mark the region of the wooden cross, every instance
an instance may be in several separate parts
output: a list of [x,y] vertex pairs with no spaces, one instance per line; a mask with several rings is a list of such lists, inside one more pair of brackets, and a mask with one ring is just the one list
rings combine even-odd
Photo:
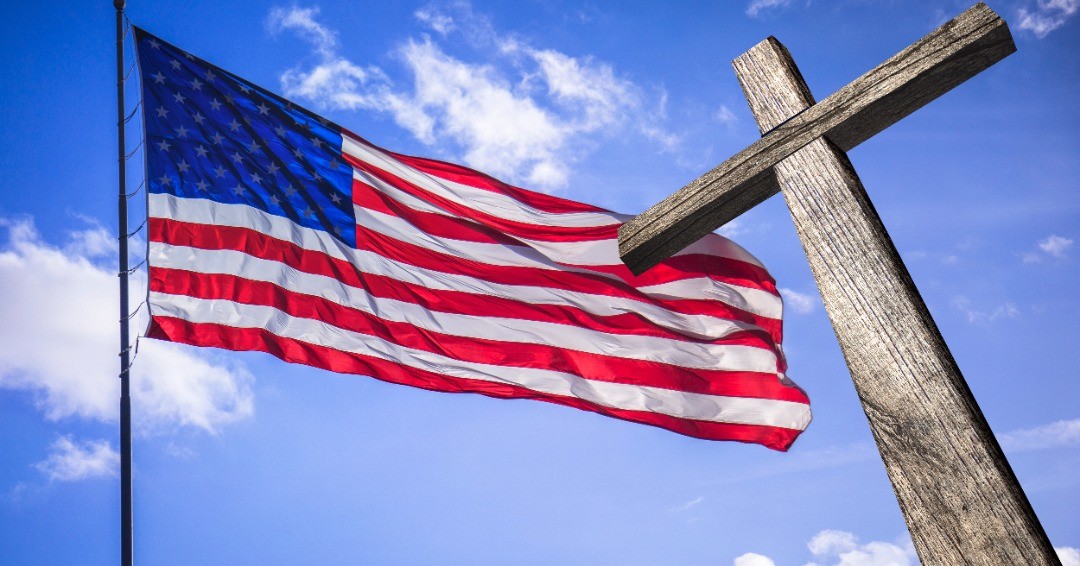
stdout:
[[981,2],[817,104],[787,50],[771,36],[732,62],[763,138],[631,221],[620,229],[620,256],[638,274],[779,191],[783,192],[917,551],[923,564],[1061,564],[854,170],[845,152],[1016,50],[1005,22]]

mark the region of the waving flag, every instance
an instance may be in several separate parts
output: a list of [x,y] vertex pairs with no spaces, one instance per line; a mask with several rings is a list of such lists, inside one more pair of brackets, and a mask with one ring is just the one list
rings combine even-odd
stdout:
[[462,166],[389,152],[286,100],[136,28],[136,40],[142,83],[149,203],[151,337],[194,345],[267,352],[284,360],[431,390],[543,400],[708,439],[752,442],[785,451],[811,420],[807,396],[787,379],[780,345],[782,304],[771,277],[756,259],[729,240],[713,234],[640,276],[634,276],[617,258],[617,227],[628,217],[591,206],[517,188]]

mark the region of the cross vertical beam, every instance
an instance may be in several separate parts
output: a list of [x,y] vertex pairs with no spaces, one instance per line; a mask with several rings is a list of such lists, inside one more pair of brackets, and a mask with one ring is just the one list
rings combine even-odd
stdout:
[[[826,138],[818,138],[775,165],[774,171],[798,233],[920,559],[926,565],[985,564],[1060,564],[1050,543],[844,151]],[[767,132],[815,103],[789,52],[771,36],[732,62],[761,132]]]

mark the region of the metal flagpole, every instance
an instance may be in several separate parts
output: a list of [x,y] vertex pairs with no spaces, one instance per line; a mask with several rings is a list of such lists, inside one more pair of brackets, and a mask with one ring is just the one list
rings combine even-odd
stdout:
[[116,13],[117,104],[118,162],[119,190],[118,195],[119,245],[120,341],[120,374],[121,386],[120,411],[121,499],[121,540],[122,566],[133,566],[133,538],[131,452],[131,416],[129,380],[130,357],[128,286],[128,223],[126,175],[124,64],[123,48],[124,32],[123,12],[126,0],[113,0]]

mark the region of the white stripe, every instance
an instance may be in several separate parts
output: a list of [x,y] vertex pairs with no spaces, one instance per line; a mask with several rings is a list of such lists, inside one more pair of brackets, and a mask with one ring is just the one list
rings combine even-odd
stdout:
[[764,265],[755,257],[739,245],[723,236],[715,233],[708,233],[700,239],[672,255],[674,256],[697,254],[707,255],[733,259],[754,265],[765,270]]
[[371,336],[347,331],[319,321],[293,317],[271,307],[246,305],[223,300],[207,300],[175,295],[150,293],[158,316],[172,316],[195,323],[210,323],[242,328],[264,329],[278,336],[342,351],[375,357],[410,367],[450,376],[510,384],[553,395],[578,398],[607,407],[664,414],[674,417],[715,422],[771,426],[803,430],[810,421],[809,405],[796,402],[699,394],[658,388],[589,380],[569,374],[544,369],[508,367],[456,360],[425,351],[405,347]]
[[[617,265],[621,263],[618,253],[616,241],[610,240],[567,242],[557,242],[534,240],[511,235],[516,239],[540,251],[555,261],[577,265]],[[354,169],[354,181],[361,183],[411,209],[422,212],[437,214],[459,220],[467,220],[456,214],[446,211],[434,204],[414,196],[364,171]],[[673,255],[702,254],[742,261],[764,269],[760,262],[739,245],[717,234],[709,234]],[[553,222],[562,219],[562,214],[549,219]],[[451,182],[437,177],[439,182]]]
[[401,178],[425,190],[462,206],[490,215],[519,222],[541,225],[552,225],[572,227],[584,227],[605,226],[624,223],[630,216],[606,212],[589,212],[555,213],[539,210],[506,195],[473,187],[430,175],[405,164],[367,144],[343,134],[342,152]]
[[[269,214],[247,205],[218,203],[206,199],[178,197],[152,192],[149,196],[150,216],[172,219],[176,221],[248,228],[264,233],[271,237],[291,242],[304,249],[324,253],[334,258],[357,264],[364,260],[356,249],[346,245],[322,231],[298,226],[287,218]],[[569,268],[551,266],[543,257],[529,248],[448,240],[444,242],[432,242],[429,235],[421,236],[416,228],[396,217],[385,215],[374,216],[375,212],[357,207],[358,220],[367,227],[375,229],[397,239],[460,257],[481,258],[488,264],[564,270]],[[672,282],[649,287],[649,292],[662,299],[717,299],[742,310],[778,320],[783,309],[780,298],[765,291],[706,280],[691,280],[695,283]],[[632,306],[641,303],[633,301],[626,304],[627,310],[636,311]],[[381,227],[371,226],[378,219],[387,225]],[[605,296],[601,300],[611,300]]]
[[[536,344],[631,360],[648,361],[689,368],[772,373],[776,372],[776,357],[772,351],[745,345],[707,344],[674,340],[660,337],[622,334],[614,335],[578,326],[497,316],[486,314],[475,316],[429,310],[412,303],[374,296],[362,289],[345,285],[335,278],[301,272],[275,261],[261,259],[234,250],[210,250],[154,243],[150,247],[151,265],[211,274],[239,275],[246,279],[273,283],[296,293],[318,296],[340,305],[358,310],[383,320],[408,324],[427,330],[461,337],[497,341],[512,347],[514,343]],[[731,324],[728,331],[741,330]]]
[[[550,261],[543,262],[550,267],[550,262],[581,266],[598,266],[618,265],[621,261],[618,256],[617,241],[612,239],[575,241],[571,242],[555,242],[530,239],[511,234],[505,234],[524,245],[532,248]],[[371,190],[378,191],[407,207],[417,211],[438,214],[445,217],[482,226],[487,226],[482,223],[451,214],[432,204],[419,199],[362,171],[354,170],[354,180],[369,186]],[[363,208],[359,206],[353,208]]]
[[[511,197],[466,185],[432,174],[419,171],[401,162],[364,142],[343,134],[342,152],[410,181],[415,185],[468,208],[506,219],[541,225],[589,227],[620,224],[631,219],[632,215],[611,212],[591,213],[552,213],[537,210]],[[711,233],[672,255],[699,254],[713,255],[743,261],[765,268],[754,256],[737,244],[718,234]],[[393,198],[417,210],[448,214],[440,208],[381,182],[377,186],[391,188],[396,194]],[[368,174],[354,169],[354,174],[360,174],[357,178],[369,184],[375,184],[376,179]]]
[[[478,279],[472,277],[436,271],[398,262],[372,252],[356,250],[352,263],[358,270],[437,291],[454,291],[485,295],[527,303],[553,305],[577,309],[598,316],[612,316],[634,313],[658,326],[697,340],[715,340],[729,333],[734,328],[750,331],[759,330],[759,326],[723,318],[700,314],[687,314],[671,311],[654,304],[621,297],[601,296],[550,287],[502,284]],[[151,246],[164,245],[152,242]]]
[[[599,316],[612,316],[634,313],[655,324],[693,339],[712,340],[731,332],[733,326],[745,330],[760,329],[756,325],[703,314],[687,314],[669,310],[651,302],[616,296],[598,295],[553,287],[506,284],[488,281],[468,276],[428,269],[397,261],[367,250],[343,249],[334,246],[337,241],[323,231],[300,228],[292,236],[314,236],[324,245],[316,246],[312,253],[322,253],[333,259],[348,262],[364,272],[383,276],[435,290],[457,291],[482,294],[510,300],[575,308]],[[714,287],[695,280],[695,288],[686,290],[699,296],[702,290]],[[187,203],[180,203],[177,208],[187,210]],[[302,246],[311,249],[310,243],[299,242]]]

